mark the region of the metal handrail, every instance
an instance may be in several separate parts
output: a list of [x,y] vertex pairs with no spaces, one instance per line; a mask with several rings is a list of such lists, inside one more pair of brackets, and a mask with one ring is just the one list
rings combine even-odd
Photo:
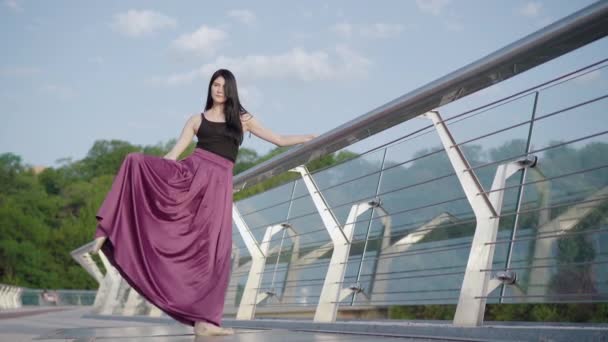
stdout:
[[233,180],[233,189],[237,191],[288,170],[334,152],[389,128],[416,117],[428,111],[444,105],[512,77],[606,36],[608,32],[608,0],[602,0],[580,10],[486,56],[449,74],[408,93],[390,102],[333,129],[304,144],[295,147],[235,176]]

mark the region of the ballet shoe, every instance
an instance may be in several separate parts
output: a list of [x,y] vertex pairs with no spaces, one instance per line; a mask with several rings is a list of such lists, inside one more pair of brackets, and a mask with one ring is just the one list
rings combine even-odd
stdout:
[[100,236],[102,237],[98,237],[95,239],[95,243],[92,249],[91,253],[93,254],[97,254],[101,248],[103,244],[107,238],[106,236]]
[[205,322],[196,322],[194,326],[194,331],[195,335],[200,336],[218,336],[233,335],[235,331],[231,328],[225,328],[221,327]]

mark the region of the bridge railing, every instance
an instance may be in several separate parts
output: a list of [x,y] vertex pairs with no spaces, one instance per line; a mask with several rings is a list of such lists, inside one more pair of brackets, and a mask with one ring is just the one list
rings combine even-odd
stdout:
[[86,290],[80,290],[58,289],[59,290],[29,288],[4,284],[0,284],[0,310],[18,309],[27,306],[53,306],[76,305],[92,305],[98,291]]
[[[306,144],[290,150],[234,177],[235,191],[288,171],[299,178],[233,204],[233,259],[232,276],[225,303],[226,312],[246,321],[260,315],[308,315],[318,322],[334,322],[341,310],[371,312],[396,305],[457,304],[454,324],[461,326],[481,325],[486,303],[566,302],[595,302],[608,300],[607,244],[608,154],[608,87],[604,37],[608,31],[608,2],[602,0],[504,48],[331,131]],[[162,314],[147,304],[111,270],[103,275],[89,256],[90,243],[71,253],[101,284],[95,303],[100,312],[114,314]],[[573,50],[600,51],[596,59],[575,70],[545,69],[534,77],[545,81],[536,85],[529,82],[505,96],[495,96],[514,83],[508,82],[477,92],[521,73],[513,82],[537,71],[532,68],[553,60]],[[400,136],[351,156],[347,153],[333,155],[339,162],[311,172],[305,165],[312,160],[377,137],[393,128],[400,128]]]
[[[236,203],[232,279],[227,304],[245,318],[252,318],[255,312],[314,312],[317,320],[334,321],[337,310],[361,310],[395,305],[458,304],[456,322],[463,325],[480,324],[486,303],[569,302],[607,301],[608,297],[606,241],[608,230],[608,80],[600,76],[608,70],[608,60],[604,59],[497,102],[445,117],[438,113],[425,114],[407,134],[385,147],[373,149],[349,160],[312,173],[298,167],[302,178]],[[476,317],[466,317],[470,312],[477,312]]]

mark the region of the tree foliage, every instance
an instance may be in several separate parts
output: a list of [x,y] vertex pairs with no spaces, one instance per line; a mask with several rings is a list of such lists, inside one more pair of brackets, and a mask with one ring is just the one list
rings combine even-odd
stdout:
[[[36,174],[31,165],[25,164],[20,156],[10,153],[0,154],[0,283],[34,288],[77,289],[96,289],[97,283],[69,256],[71,251],[91,241],[96,227],[95,215],[112,184],[113,179],[126,155],[131,152],[142,152],[149,155],[164,156],[174,144],[175,140],[151,146],[137,146],[121,140],[100,140],[95,142],[83,159],[74,161],[68,158],[60,160],[60,167],[46,169]],[[240,148],[234,171],[236,175],[287,150],[281,146],[261,157],[256,151],[246,148]],[[235,200],[256,194],[294,177],[285,173],[235,195]],[[336,159],[332,154],[308,165],[312,170],[329,165],[354,154],[342,151]],[[191,144],[178,159],[186,157],[194,151],[195,145]]]
[[[78,289],[96,289],[97,283],[69,256],[71,251],[92,240],[96,224],[95,214],[111,186],[114,177],[126,155],[135,151],[158,156],[166,154],[175,141],[149,146],[139,146],[118,140],[101,140],[95,142],[82,160],[61,159],[62,165],[35,173],[30,165],[24,164],[20,156],[10,153],[0,154],[0,283],[35,288]],[[593,172],[584,173],[575,177],[556,177],[552,184],[554,197],[581,196],[580,191],[586,189],[599,189],[607,185],[608,169],[599,167],[606,164],[608,143],[591,143],[579,148],[565,146],[547,150],[539,164],[547,178],[573,171],[596,168]],[[596,293],[591,266],[577,267],[577,263],[593,261],[597,255],[589,236],[581,233],[577,237],[560,239],[556,247],[560,265],[548,284],[553,294],[568,293],[582,283],[581,292]],[[488,306],[487,318],[501,320],[545,320],[606,321],[607,306],[603,304],[511,304]],[[443,176],[452,169],[444,154],[437,154],[408,164],[386,174],[386,181],[407,184],[430,178]],[[479,145],[465,146],[463,151],[472,166],[521,155],[525,143],[515,140],[485,152]],[[452,319],[453,306],[424,306],[420,307],[394,307],[390,317]],[[248,148],[240,148],[234,171],[235,175],[288,150],[279,146],[263,156]],[[299,175],[287,172],[249,187],[235,194],[235,202],[296,179]],[[412,190],[395,194],[392,203],[422,200],[439,192],[453,192],[454,197],[461,196],[461,189],[437,185],[437,190],[418,193]],[[355,153],[343,151],[310,162],[306,165],[310,171],[320,170],[357,157]],[[606,222],[606,205],[602,205],[573,231],[596,229]],[[424,240],[438,240],[455,238],[472,234],[470,227],[464,226],[429,234]],[[362,172],[373,171],[378,168],[362,158],[354,159],[355,167],[337,168],[336,174],[353,169]],[[480,170],[478,174],[484,186],[492,181],[493,171]],[[533,215],[520,217],[520,225],[532,225],[538,218]],[[414,157],[432,153],[433,149],[420,149]],[[190,145],[179,159],[191,154],[195,145]],[[533,194],[527,197],[532,205],[538,200]],[[512,221],[505,220],[505,227],[512,227]],[[605,315],[603,319],[589,312],[595,312]],[[553,212],[551,219],[559,213]],[[392,166],[388,160],[385,166]]]

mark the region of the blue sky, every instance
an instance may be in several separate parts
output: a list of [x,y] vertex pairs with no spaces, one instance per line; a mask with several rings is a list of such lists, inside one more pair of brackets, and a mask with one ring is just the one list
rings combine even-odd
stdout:
[[[467,64],[594,2],[582,0],[511,1],[455,0],[363,1],[94,1],[34,1],[0,0],[0,34],[3,47],[0,57],[0,153],[11,152],[20,155],[27,164],[54,166],[59,158],[82,159],[96,139],[121,139],[136,144],[154,144],[178,137],[187,117],[202,110],[209,78],[217,68],[224,67],[234,71],[245,107],[267,127],[281,134],[321,134]],[[605,39],[556,64],[565,71],[608,56]],[[275,146],[252,135],[242,145],[264,153]],[[542,81],[553,65],[526,75],[521,84]],[[508,83],[494,93],[509,91]]]

